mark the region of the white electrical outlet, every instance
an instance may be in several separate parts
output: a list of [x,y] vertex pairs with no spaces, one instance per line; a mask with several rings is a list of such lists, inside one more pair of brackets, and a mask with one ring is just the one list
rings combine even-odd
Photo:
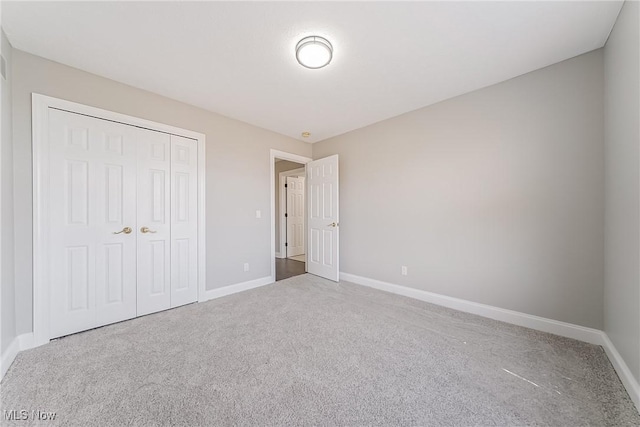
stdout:
[[408,275],[408,271],[407,266],[401,266],[401,273],[403,276],[407,276]]
[[260,219],[261,217],[261,212],[260,210],[256,210],[256,218]]
[[248,272],[250,270],[249,265],[249,263],[244,263],[244,272]]

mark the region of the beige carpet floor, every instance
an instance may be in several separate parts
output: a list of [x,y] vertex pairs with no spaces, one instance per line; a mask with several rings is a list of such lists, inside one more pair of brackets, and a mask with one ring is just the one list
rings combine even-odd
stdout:
[[[144,317],[63,338],[19,354],[0,386],[1,409],[56,412],[55,421],[43,425],[97,426],[158,425],[206,426],[211,425],[314,425],[333,426],[380,425],[443,426],[498,425],[607,426],[640,425],[640,418],[601,347],[486,319],[343,282],[338,284],[306,274],[253,290]],[[3,416],[3,425],[22,426],[31,423],[6,421]]]

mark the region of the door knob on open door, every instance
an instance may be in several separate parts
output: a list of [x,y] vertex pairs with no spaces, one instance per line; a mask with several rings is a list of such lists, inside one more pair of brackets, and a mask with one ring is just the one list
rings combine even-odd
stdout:
[[132,228],[130,227],[124,227],[122,230],[117,232],[113,232],[113,234],[119,234],[123,233],[126,234],[130,234],[132,232]]
[[334,222],[328,225],[330,227],[336,227],[340,224],[338,223]]
[[156,233],[156,231],[151,230],[147,227],[143,227],[139,230],[143,233]]

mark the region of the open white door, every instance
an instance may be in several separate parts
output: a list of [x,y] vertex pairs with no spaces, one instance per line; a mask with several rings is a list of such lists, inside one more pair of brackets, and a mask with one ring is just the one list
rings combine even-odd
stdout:
[[339,201],[338,168],[338,155],[334,155],[325,158],[307,163],[306,168],[307,173],[308,217],[308,235],[307,268],[308,273],[314,274],[335,281],[339,281]]

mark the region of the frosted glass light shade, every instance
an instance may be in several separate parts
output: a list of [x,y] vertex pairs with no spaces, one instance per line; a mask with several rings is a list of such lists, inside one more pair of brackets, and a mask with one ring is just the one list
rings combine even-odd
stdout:
[[327,40],[318,36],[311,36],[302,39],[296,46],[296,58],[300,64],[307,68],[314,69],[321,68],[329,64],[332,59],[333,49],[331,43]]

